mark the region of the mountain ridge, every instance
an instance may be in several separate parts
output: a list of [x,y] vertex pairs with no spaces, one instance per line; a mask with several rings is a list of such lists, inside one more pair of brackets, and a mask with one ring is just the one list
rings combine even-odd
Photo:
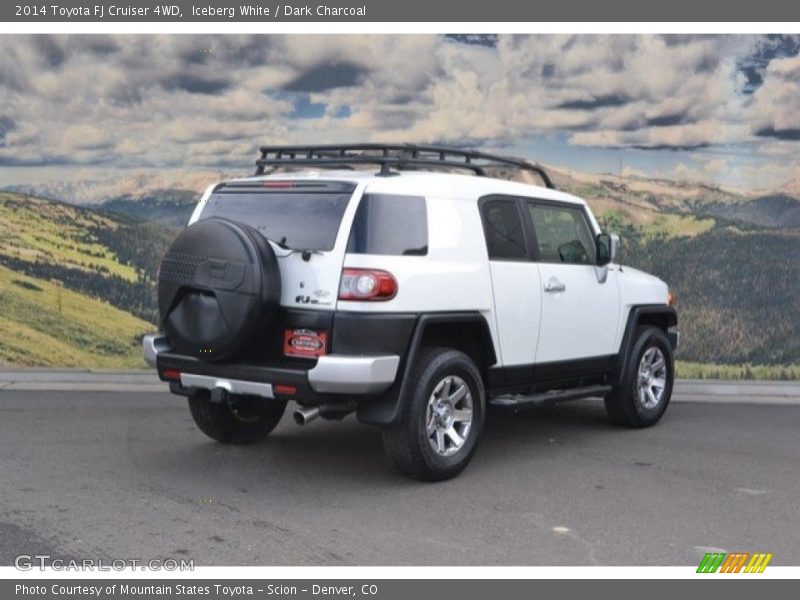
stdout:
[[[800,303],[800,228],[793,212],[800,201],[782,193],[750,197],[705,184],[688,183],[671,188],[667,180],[617,179],[607,175],[574,174],[552,170],[558,188],[585,198],[604,228],[622,235],[623,247],[622,263],[653,273],[668,282],[678,296],[682,344],[677,358],[695,363],[788,365],[800,363]],[[159,188],[147,193],[117,196],[85,207],[12,193],[0,193],[0,265],[14,272],[19,280],[35,286],[55,280],[69,290],[106,303],[151,324],[157,320],[154,275],[163,252],[190,215],[200,194],[188,189]],[[785,219],[789,207],[791,219]]]

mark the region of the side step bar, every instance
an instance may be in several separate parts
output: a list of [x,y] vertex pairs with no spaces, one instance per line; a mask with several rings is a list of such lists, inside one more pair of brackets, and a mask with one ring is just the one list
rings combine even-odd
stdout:
[[580,399],[590,397],[603,396],[612,390],[612,386],[606,385],[595,385],[583,387],[561,390],[554,390],[538,394],[528,396],[518,395],[511,395],[499,396],[489,399],[490,406],[509,409],[513,412],[531,407],[546,405],[566,400]]

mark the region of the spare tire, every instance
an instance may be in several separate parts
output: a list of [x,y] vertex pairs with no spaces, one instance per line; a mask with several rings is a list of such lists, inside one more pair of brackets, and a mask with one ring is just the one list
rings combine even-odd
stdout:
[[281,293],[280,275],[275,255],[268,241],[253,227],[221,218],[214,217],[194,223],[178,235],[161,262],[158,278],[158,300],[162,329],[175,348],[177,352],[208,361],[224,361],[232,358],[244,348],[252,337],[274,326]]

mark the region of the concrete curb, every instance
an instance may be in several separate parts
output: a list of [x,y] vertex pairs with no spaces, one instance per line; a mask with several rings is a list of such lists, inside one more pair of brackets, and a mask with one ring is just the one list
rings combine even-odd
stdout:
[[675,385],[673,399],[678,402],[740,403],[749,404],[761,404],[800,405],[800,382],[792,381],[734,381],[712,380],[678,380]]
[[[66,391],[167,393],[167,385],[160,381],[153,370],[147,369],[122,370],[116,369],[40,369],[0,369],[0,392],[5,391]],[[692,402],[750,404],[800,405],[800,382],[768,381],[677,380],[672,401],[679,402]]]
[[139,392],[150,393],[167,391],[167,385],[159,380],[154,370],[146,369],[121,370],[117,369],[39,369],[12,369],[0,370],[0,391],[54,391]]

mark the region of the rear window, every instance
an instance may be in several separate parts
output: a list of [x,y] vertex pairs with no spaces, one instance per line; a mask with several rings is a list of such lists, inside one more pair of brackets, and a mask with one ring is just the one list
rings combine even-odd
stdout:
[[294,249],[328,251],[333,248],[343,215],[355,187],[351,184],[336,182],[284,182],[270,181],[267,188],[263,182],[227,184],[217,189],[209,198],[199,218],[221,217],[246,223],[256,228],[268,239]]
[[428,253],[428,231],[426,202],[424,197],[381,194],[365,194],[362,199],[355,215],[347,250],[350,253],[362,254],[422,256]]

